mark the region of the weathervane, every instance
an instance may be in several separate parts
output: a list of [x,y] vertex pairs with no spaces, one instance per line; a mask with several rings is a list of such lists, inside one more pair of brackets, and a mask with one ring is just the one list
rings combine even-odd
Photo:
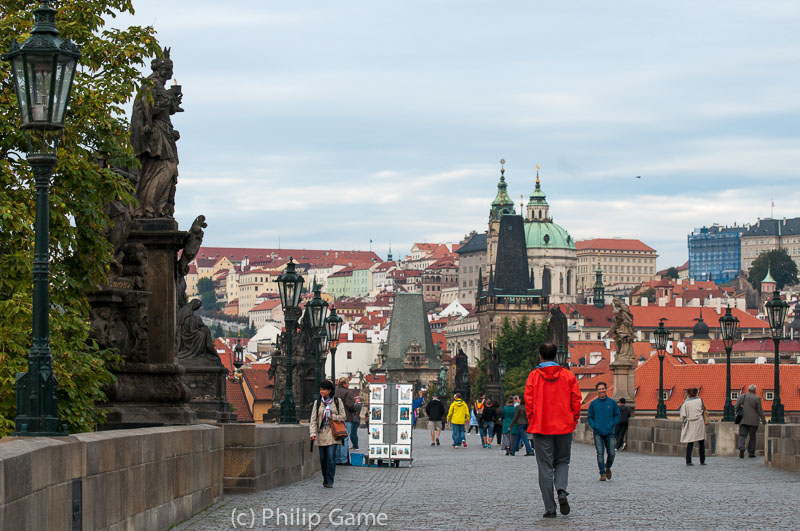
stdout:
[[500,160],[501,166],[501,176],[503,176],[505,171],[504,168],[505,161],[502,157]]
[[536,184],[538,184],[540,183],[539,176],[540,165],[538,164],[536,164]]

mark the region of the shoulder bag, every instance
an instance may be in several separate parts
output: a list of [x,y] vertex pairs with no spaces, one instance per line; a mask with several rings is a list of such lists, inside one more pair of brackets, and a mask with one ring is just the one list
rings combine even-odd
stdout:
[[[331,420],[331,427],[333,436],[335,440],[339,441],[344,439],[348,436],[347,432],[346,427],[343,421],[337,421]],[[337,414],[339,413],[339,399],[334,399],[336,404]]]

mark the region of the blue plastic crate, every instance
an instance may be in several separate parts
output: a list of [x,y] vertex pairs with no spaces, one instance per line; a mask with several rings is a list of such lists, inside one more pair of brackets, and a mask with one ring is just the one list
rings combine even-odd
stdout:
[[360,453],[350,453],[350,462],[352,466],[366,466],[366,461],[364,457],[364,454]]

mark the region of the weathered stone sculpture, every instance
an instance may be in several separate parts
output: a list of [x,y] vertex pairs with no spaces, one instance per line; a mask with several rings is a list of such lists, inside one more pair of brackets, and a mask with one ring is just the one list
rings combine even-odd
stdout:
[[547,341],[552,343],[559,347],[566,349],[568,348],[568,325],[566,316],[561,310],[559,306],[555,305],[550,310],[550,316],[548,324],[547,337]]
[[607,334],[614,340],[616,352],[615,358],[619,361],[634,361],[633,343],[635,338],[635,334],[633,324],[633,316],[627,304],[619,298],[614,298],[612,304],[614,315],[613,323]]
[[177,356],[183,362],[208,359],[220,365],[220,359],[216,352],[209,328],[203,323],[202,318],[194,313],[201,307],[202,303],[199,299],[194,299],[189,303],[183,306],[178,312],[179,346]]
[[614,362],[610,364],[614,375],[614,399],[625,398],[627,406],[633,411],[635,407],[634,401],[635,389],[635,380],[634,376],[635,364],[633,345],[635,338],[633,323],[633,316],[627,304],[619,298],[614,298],[612,302],[614,313],[614,321],[607,334],[613,338],[616,352]]
[[459,348],[456,357],[455,387],[454,392],[460,393],[463,399],[468,402],[470,398],[470,389],[468,359],[467,355]]
[[153,60],[151,66],[153,72],[141,89],[134,103],[131,128],[131,143],[141,163],[137,188],[137,197],[139,204],[136,213],[138,217],[153,218],[172,218],[174,211],[174,202],[178,171],[178,156],[176,143],[180,136],[178,131],[173,128],[170,116],[183,110],[180,106],[182,95],[180,85],[174,85],[167,90],[164,85],[173,75],[173,64],[170,58],[170,48],[165,48],[162,56]]

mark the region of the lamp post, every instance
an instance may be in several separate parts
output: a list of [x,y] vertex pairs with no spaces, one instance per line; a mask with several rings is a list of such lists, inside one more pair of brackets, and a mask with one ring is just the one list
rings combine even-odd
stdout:
[[334,380],[336,378],[335,363],[335,356],[343,323],[343,319],[336,314],[335,306],[331,306],[330,312],[329,316],[325,319],[325,325],[330,346],[331,364],[331,375]]
[[561,344],[557,348],[557,362],[561,367],[567,368],[567,351]]
[[500,382],[500,391],[501,407],[504,399],[504,391],[503,380],[506,374],[507,368],[505,361],[500,360],[497,365],[498,369],[498,373]]
[[309,314],[311,330],[314,338],[315,362],[315,397],[318,398],[319,388],[321,381],[320,352],[321,348],[321,335],[327,311],[328,303],[321,298],[321,287],[315,283],[313,292],[314,292],[312,300],[307,303],[306,310]]
[[781,402],[780,395],[780,375],[779,370],[780,364],[779,345],[780,341],[783,336],[783,327],[785,318],[788,311],[788,304],[780,298],[779,292],[777,290],[773,292],[773,297],[766,305],[767,313],[772,337],[774,344],[774,394],[772,406],[770,423],[777,424],[785,424],[784,407]]
[[31,37],[21,44],[13,39],[10,51],[1,59],[11,62],[13,78],[23,130],[28,144],[28,161],[33,171],[36,193],[35,239],[33,269],[32,344],[28,360],[28,372],[17,376],[17,415],[15,421],[15,435],[34,436],[58,436],[67,434],[66,426],[59,423],[57,401],[57,381],[53,372],[49,336],[49,192],[52,173],[57,161],[57,147],[64,128],[64,119],[80,52],[75,44],[60,37],[55,25],[55,11],[45,0],[34,12],[34,27],[31,32]]
[[438,383],[438,391],[441,397],[445,396],[447,380],[447,367],[442,366],[440,370],[440,374],[439,375],[437,385]]
[[244,349],[241,345],[240,340],[237,340],[237,344],[234,348],[234,360],[233,364],[236,370],[240,370],[244,363]]
[[279,291],[285,323],[287,344],[286,357],[286,372],[284,398],[281,402],[280,424],[297,424],[296,411],[296,406],[293,391],[293,366],[292,337],[297,325],[300,314],[299,305],[304,278],[296,273],[295,264],[290,256],[286,269],[278,277],[276,281],[279,285]]
[[[321,377],[321,381],[327,378],[325,369],[327,358],[327,354],[329,350],[330,346],[330,340],[327,331],[326,327],[323,325],[320,329],[319,338],[321,357],[320,363]],[[331,376],[331,380],[335,382],[335,376],[332,372]]]
[[669,331],[664,327],[663,318],[660,321],[659,326],[653,333],[655,340],[655,345],[658,352],[659,364],[659,397],[656,414],[655,418],[662,419],[667,419],[666,408],[663,397],[664,393],[663,388],[663,363],[666,351],[667,344],[669,337]]
[[725,314],[719,320],[723,342],[726,353],[726,396],[724,406],[722,422],[733,422],[735,418],[734,406],[731,401],[731,353],[733,344],[736,342],[739,325],[739,319],[732,315],[730,306],[728,307]]

